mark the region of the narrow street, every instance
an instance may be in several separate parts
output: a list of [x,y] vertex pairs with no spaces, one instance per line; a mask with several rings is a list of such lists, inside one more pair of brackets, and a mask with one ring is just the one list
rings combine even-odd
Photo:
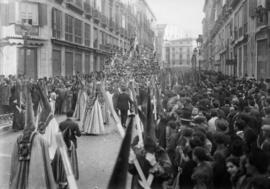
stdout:
[[[107,134],[100,136],[90,136],[82,135],[78,140],[78,147],[79,171],[80,177],[78,183],[78,188],[87,189],[95,189],[93,188],[105,189],[110,178],[111,173],[121,144],[121,138],[116,129],[111,126],[106,127]],[[10,131],[0,136],[0,189],[7,189],[8,187],[10,164],[11,155],[14,143],[21,132],[14,132]],[[56,119],[59,121],[63,120],[63,117]]]

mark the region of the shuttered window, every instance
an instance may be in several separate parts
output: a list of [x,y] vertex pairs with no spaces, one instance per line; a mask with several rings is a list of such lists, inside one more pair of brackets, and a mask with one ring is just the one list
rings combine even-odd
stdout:
[[73,42],[73,24],[74,20],[73,22],[74,18],[71,16],[66,14],[65,17],[65,40],[72,42]]
[[82,72],[82,53],[78,52],[76,52],[75,57],[75,69],[76,75],[77,73],[81,74]]
[[90,44],[90,40],[91,36],[90,25],[85,23],[85,46],[88,46],[89,48]]
[[61,50],[59,49],[53,49],[52,58],[52,68],[53,68],[52,70],[53,76],[60,76],[61,74]]
[[54,8],[52,10],[52,27],[53,37],[56,38],[60,39],[61,38],[62,28],[62,13],[61,11]]
[[85,71],[85,74],[89,74],[90,72],[90,54],[85,54],[85,69],[84,67]]
[[82,42],[82,21],[78,19],[75,19],[75,29],[74,27],[75,31],[75,43],[81,44]]
[[20,3],[19,6],[19,23],[24,24],[34,25],[37,26],[38,24],[39,17],[38,16],[38,4],[36,3]]
[[65,56],[65,68],[66,76],[70,76],[73,75],[73,51],[70,49],[66,49]]

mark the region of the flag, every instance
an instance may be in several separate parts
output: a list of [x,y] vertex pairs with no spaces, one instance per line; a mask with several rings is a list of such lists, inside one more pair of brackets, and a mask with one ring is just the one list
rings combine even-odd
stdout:
[[38,130],[40,133],[44,133],[50,121],[53,117],[51,110],[51,107],[48,100],[47,96],[45,94],[44,87],[39,84],[38,83],[37,88],[40,94],[42,105],[42,109],[40,115],[37,117],[39,117],[38,124]]
[[126,131],[126,133],[121,146],[120,151],[117,158],[116,163],[114,167],[113,172],[110,179],[108,187],[108,189],[125,189],[126,187],[127,178],[128,166],[128,162],[130,150],[131,141],[133,126],[134,115],[132,115],[132,117]]
[[24,136],[29,136],[35,129],[34,116],[32,100],[31,96],[30,85],[28,84],[23,86],[23,91],[26,98],[26,108],[25,121],[24,132],[23,130]]
[[152,106],[150,93],[150,89],[148,88],[147,106],[146,111],[146,115],[142,112],[144,111],[138,110],[138,112],[139,116],[144,126],[144,138],[147,137],[149,137],[153,139],[154,140],[156,140],[155,131],[155,123],[153,119],[153,111]]

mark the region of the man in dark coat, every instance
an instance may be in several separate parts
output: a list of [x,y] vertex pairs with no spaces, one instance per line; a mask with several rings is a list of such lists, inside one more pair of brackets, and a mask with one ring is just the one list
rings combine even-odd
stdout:
[[124,87],[121,88],[121,92],[118,96],[117,107],[118,110],[120,110],[121,118],[121,122],[123,127],[127,127],[125,126],[126,122],[128,113],[129,108],[130,110],[130,105],[133,103],[131,99],[127,93],[126,92],[126,88]]
[[77,147],[77,138],[75,137],[80,137],[81,135],[81,133],[78,124],[74,122],[71,118],[73,114],[74,113],[70,111],[65,115],[67,115],[67,119],[64,121],[60,123],[59,127],[61,131],[61,132],[65,133],[67,131],[69,132],[68,136],[67,134],[64,135],[64,139],[68,147],[69,147],[69,140],[71,140],[74,144],[76,149]]

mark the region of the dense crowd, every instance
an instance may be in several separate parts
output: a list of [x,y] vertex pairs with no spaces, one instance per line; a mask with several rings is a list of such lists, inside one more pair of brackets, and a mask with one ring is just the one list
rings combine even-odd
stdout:
[[[246,78],[238,79],[222,75],[221,73],[207,72],[196,73],[192,72],[180,73],[165,72],[158,75],[139,73],[134,71],[121,75],[113,71],[109,73],[99,72],[87,75],[79,75],[68,77],[44,78],[37,81],[30,80],[31,83],[41,83],[44,87],[46,96],[50,102],[55,101],[53,112],[61,114],[75,110],[80,97],[79,93],[83,90],[89,95],[96,82],[103,81],[112,95],[112,99],[115,110],[119,112],[118,108],[119,94],[128,93],[132,98],[132,106],[130,110],[140,114],[140,120],[144,123],[143,146],[136,136],[131,146],[136,154],[130,155],[129,166],[129,171],[133,175],[132,188],[143,188],[139,178],[139,174],[133,162],[136,156],[145,175],[154,175],[152,188],[186,188],[203,189],[207,188],[260,189],[270,189],[270,84],[263,80],[257,81],[252,78]],[[7,78],[1,78],[0,85],[0,98],[2,107],[10,106],[14,114],[13,129],[18,130],[24,128],[24,109],[25,103],[20,92],[25,82],[24,78],[16,78],[11,76]],[[38,111],[38,105],[41,97],[33,85],[31,94],[35,116]],[[136,82],[137,90],[133,89]],[[149,112],[151,106],[154,110]],[[117,63],[112,69],[117,68]]]
[[[263,80],[258,82],[254,79],[238,79],[225,76],[220,73],[211,73],[205,72],[200,74],[200,80],[189,84],[180,83],[175,85],[167,85],[167,89],[163,91],[162,98],[157,105],[161,107],[159,113],[159,118],[155,126],[155,134],[156,138],[146,137],[147,144],[142,150],[135,145],[134,148],[138,156],[144,157],[143,169],[147,169],[156,176],[152,184],[152,188],[162,188],[161,182],[167,181],[167,187],[174,188],[189,188],[202,189],[207,188],[262,189],[270,188],[270,141],[270,91],[269,84]],[[154,154],[154,158],[148,158],[149,154]],[[132,173],[136,175],[132,169]]]

